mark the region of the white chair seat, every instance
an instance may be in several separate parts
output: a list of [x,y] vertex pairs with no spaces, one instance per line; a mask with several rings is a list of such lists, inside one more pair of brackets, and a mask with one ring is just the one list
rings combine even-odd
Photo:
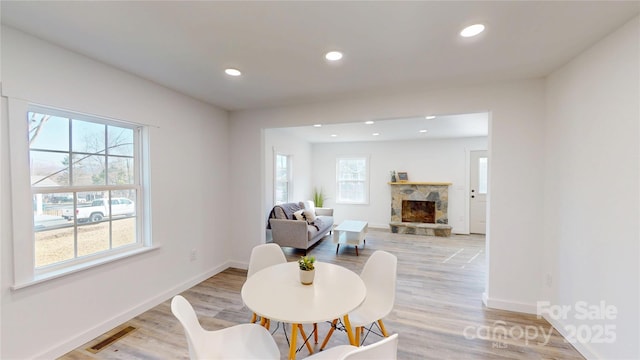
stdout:
[[172,312],[184,327],[191,360],[208,359],[240,359],[244,360],[259,359],[269,359],[276,360],[280,359],[280,352],[271,334],[262,326],[255,324],[242,324],[215,331],[208,331],[203,329],[192,306],[184,297],[177,295],[172,299],[171,308]]
[[346,355],[352,352],[354,350],[359,348],[351,345],[340,345],[338,346],[321,351],[317,352],[310,356],[305,358],[311,360],[333,360],[342,359]]
[[349,345],[342,345],[319,352],[305,359],[318,360],[324,359],[327,360],[393,360],[397,359],[398,334],[394,334],[373,344],[361,347],[357,347]]
[[206,346],[199,358],[204,359],[280,359],[280,352],[271,334],[262,326],[255,324],[241,324],[227,328],[206,333],[204,340]]

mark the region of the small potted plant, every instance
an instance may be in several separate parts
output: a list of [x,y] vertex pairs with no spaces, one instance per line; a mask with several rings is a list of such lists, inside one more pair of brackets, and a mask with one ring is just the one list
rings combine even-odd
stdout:
[[298,261],[299,266],[300,270],[300,282],[304,285],[309,285],[313,283],[315,273],[315,269],[314,265],[315,259],[312,255],[311,257],[306,256],[302,256]]

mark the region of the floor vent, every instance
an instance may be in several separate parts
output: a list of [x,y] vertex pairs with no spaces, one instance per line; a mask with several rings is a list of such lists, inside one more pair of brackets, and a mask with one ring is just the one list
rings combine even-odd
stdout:
[[102,350],[106,347],[110,345],[131,332],[137,328],[131,326],[127,326],[121,330],[105,339],[101,341],[95,345],[86,350],[95,354]]

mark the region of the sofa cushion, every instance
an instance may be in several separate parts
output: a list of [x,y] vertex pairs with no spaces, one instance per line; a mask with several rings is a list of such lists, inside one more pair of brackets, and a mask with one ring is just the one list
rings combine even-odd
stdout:
[[303,201],[299,203],[300,207],[306,210],[310,210],[315,216],[315,205],[313,201],[311,200],[306,200],[308,201]]

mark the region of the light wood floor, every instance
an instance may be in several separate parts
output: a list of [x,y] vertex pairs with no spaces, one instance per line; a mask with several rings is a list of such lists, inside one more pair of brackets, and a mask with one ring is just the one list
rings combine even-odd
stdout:
[[[385,320],[386,329],[391,333],[399,333],[398,359],[584,359],[581,355],[554,330],[548,343],[544,344],[542,330],[549,334],[551,327],[547,322],[532,315],[488,309],[483,306],[481,298],[484,287],[486,270],[484,236],[456,236],[444,238],[392,234],[370,229],[366,239],[366,246],[357,258],[353,247],[341,246],[339,254],[335,255],[335,247],[328,237],[308,252],[320,261],[339,264],[359,273],[368,257],[376,250],[386,250],[398,256],[398,277],[396,303],[393,311]],[[170,311],[170,299],[104,335],[65,355],[62,359],[188,359],[188,349],[183,329]],[[228,269],[182,293],[193,305],[203,326],[210,331],[250,321],[251,313],[242,304],[240,290],[246,278],[246,270]],[[126,326],[133,326],[137,329],[95,354],[85,350]],[[282,360],[287,358],[288,346],[281,327],[273,334],[281,350]],[[346,333],[335,332],[328,347],[347,343]],[[289,261],[297,260],[302,252],[291,249],[285,249]],[[534,328],[539,334],[538,338],[526,341],[523,336],[523,330],[533,334]],[[321,343],[329,327],[319,323]],[[365,343],[372,343],[380,338],[370,334]],[[298,353],[297,358],[302,359],[308,355],[306,348]],[[494,330],[507,330],[506,337],[497,338],[502,333]]]

